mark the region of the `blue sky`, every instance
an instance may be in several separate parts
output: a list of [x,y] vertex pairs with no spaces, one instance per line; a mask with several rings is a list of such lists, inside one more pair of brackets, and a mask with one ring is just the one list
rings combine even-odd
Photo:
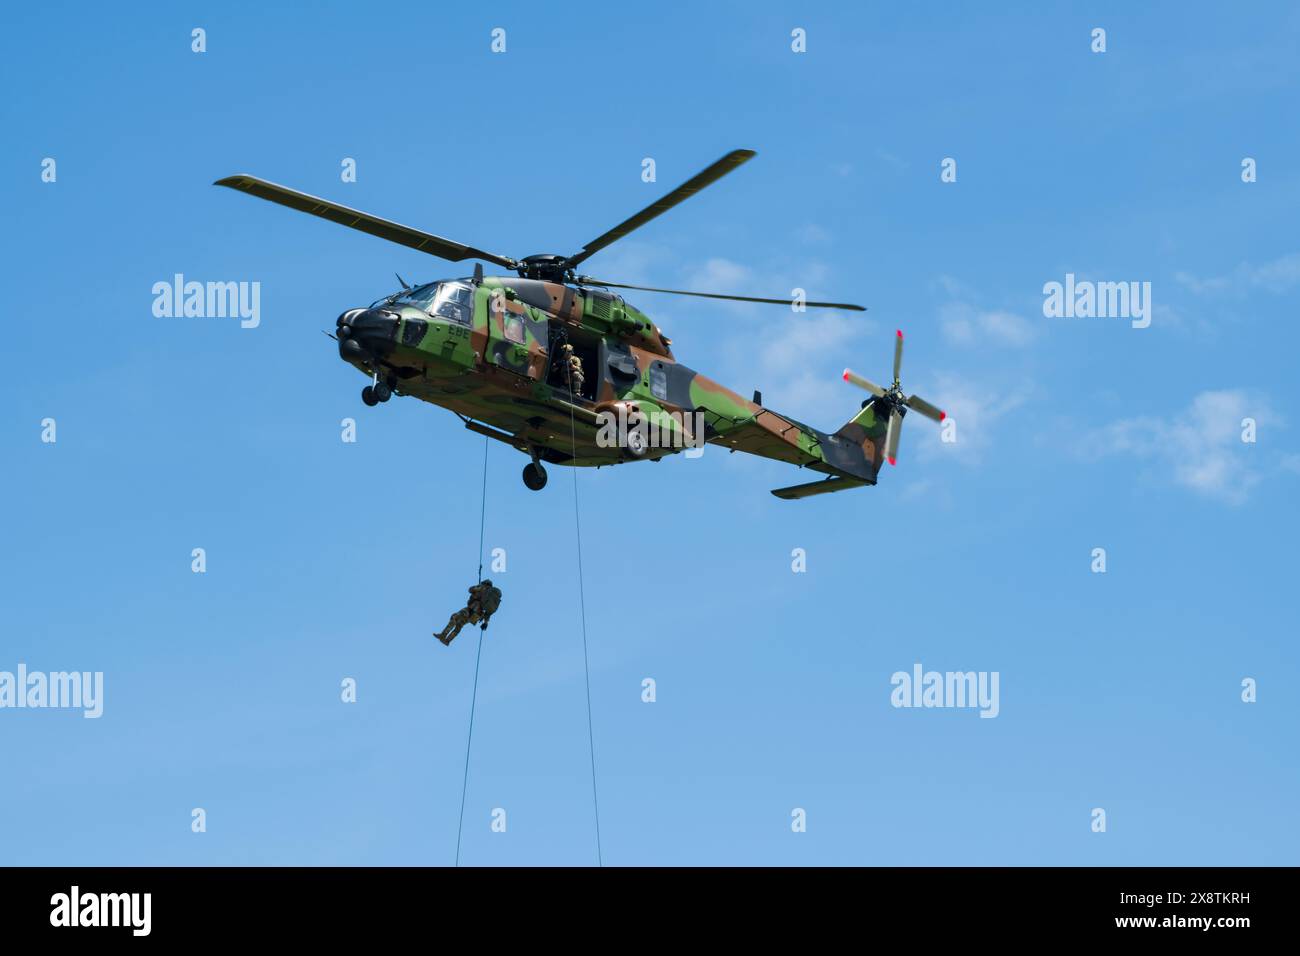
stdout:
[[[1298,15],[1293,5],[932,6],[731,3],[635,6],[319,4],[297,9],[29,5],[3,13],[6,356],[0,438],[6,451],[0,669],[104,671],[104,713],[0,709],[0,862],[23,864],[444,864],[453,861],[476,635],[445,648],[430,639],[476,577],[483,443],[446,412],[405,398],[371,410],[321,329],[395,285],[469,270],[209,185],[244,171],[507,255],[571,251],[736,146],[758,150],[755,161],[586,264],[604,278],[669,286],[862,301],[865,317],[628,294],[672,336],[679,360],[824,429],[848,419],[861,398],[838,371],[887,376],[894,328],[908,331],[903,383],[953,413],[958,441],[915,416],[878,487],[792,503],[767,492],[807,477],[775,462],[722,454],[578,474],[604,861],[615,864],[1296,864],[1297,724],[1294,567],[1300,438],[1294,415],[1300,195]],[[490,448],[485,546],[506,549],[505,601],[484,641],[462,860],[475,865],[595,862],[570,471],[556,467],[540,495],[521,486],[522,455]],[[261,282],[261,322],[153,317],[151,286],[180,272],[190,279]],[[1151,282],[1154,320],[1143,330],[1120,318],[1044,318],[1043,285],[1065,278]],[[1000,713],[891,707],[891,674],[924,668],[1000,673]],[[207,53],[190,52],[192,28],[207,30]],[[342,158],[357,160],[357,183],[340,182]],[[357,443],[340,441],[342,418],[357,419]],[[1092,28],[1107,29],[1106,53],[1090,52]],[[207,833],[191,833],[192,808],[207,810]],[[358,702],[339,701],[344,677],[357,680]],[[1257,442],[1240,442],[1242,418],[1257,420]],[[207,573],[190,572],[194,547],[207,550]],[[790,51],[792,29],[807,30],[807,53]],[[488,830],[495,807],[507,810],[507,832]],[[791,832],[792,809],[807,810],[807,833]],[[658,183],[641,182],[643,158],[655,158]],[[1241,701],[1242,679],[1257,680],[1258,702]],[[57,443],[40,441],[44,418],[57,420]]]

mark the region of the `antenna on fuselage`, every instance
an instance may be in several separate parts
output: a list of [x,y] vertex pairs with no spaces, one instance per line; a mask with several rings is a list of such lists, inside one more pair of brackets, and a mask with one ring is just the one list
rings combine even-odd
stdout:
[[412,288],[406,282],[399,274],[395,273],[395,275],[401,285],[403,289],[408,291]]
[[473,275],[473,280],[476,285],[481,284],[484,277],[484,272],[482,262],[476,262]]

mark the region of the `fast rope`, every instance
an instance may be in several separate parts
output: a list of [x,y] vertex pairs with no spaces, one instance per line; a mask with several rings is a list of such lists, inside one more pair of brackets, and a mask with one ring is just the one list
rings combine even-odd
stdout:
[[[585,596],[584,592],[577,467],[575,463],[573,470],[575,533],[577,545],[577,565],[581,615],[589,742],[598,866],[603,866],[600,830],[596,770],[594,752],[594,737],[591,702],[587,633],[585,614]],[[570,406],[571,444],[573,457],[576,462],[576,431],[574,421],[574,407],[571,401]],[[572,369],[566,366],[569,389],[572,399]]]
[[[594,728],[591,704],[589,659],[585,607],[585,596],[577,470],[575,465],[573,473],[575,532],[577,547],[577,563],[581,621],[589,746],[598,866],[603,866],[603,853],[600,832],[598,795],[594,747]],[[472,739],[483,637],[483,631],[479,631],[462,788],[462,798],[459,816],[455,866],[459,866]],[[485,435],[485,445],[481,500],[479,560],[478,567],[478,583],[482,582],[486,501],[487,460],[490,441]],[[572,403],[570,409],[571,444],[573,456],[576,461],[576,427]],[[572,369],[566,369],[570,394],[572,395]]]
[[[456,850],[456,867],[459,863],[463,830],[463,822],[468,780],[468,774],[472,739],[483,637],[483,630],[479,628],[476,656],[475,672],[473,686],[462,790],[462,800],[460,809]],[[487,462],[490,439],[485,436],[484,460],[481,499],[480,541],[477,584],[482,582],[482,574],[486,501]]]

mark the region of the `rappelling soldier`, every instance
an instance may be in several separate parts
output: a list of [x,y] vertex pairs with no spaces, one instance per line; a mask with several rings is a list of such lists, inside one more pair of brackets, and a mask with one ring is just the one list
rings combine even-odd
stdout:
[[448,646],[466,624],[480,624],[481,630],[486,631],[490,618],[500,606],[502,592],[492,584],[491,579],[486,579],[468,589],[469,597],[466,607],[454,613],[442,632],[436,633],[435,637]]

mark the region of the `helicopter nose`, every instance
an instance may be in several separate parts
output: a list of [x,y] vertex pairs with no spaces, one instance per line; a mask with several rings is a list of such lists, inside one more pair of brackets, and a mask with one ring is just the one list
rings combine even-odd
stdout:
[[340,356],[346,360],[357,361],[384,357],[392,351],[395,343],[399,320],[397,315],[377,309],[353,309],[341,314],[336,322]]

